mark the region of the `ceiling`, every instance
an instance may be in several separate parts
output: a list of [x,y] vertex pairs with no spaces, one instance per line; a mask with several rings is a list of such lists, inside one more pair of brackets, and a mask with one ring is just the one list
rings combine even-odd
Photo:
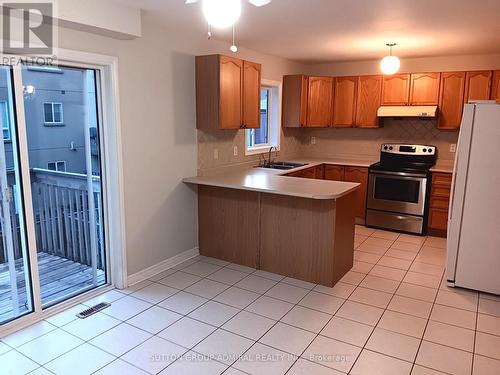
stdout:
[[[387,52],[386,42],[398,42],[394,53],[401,57],[421,57],[500,52],[500,0],[288,0],[274,0],[271,4],[258,8],[244,2],[241,17],[237,24],[237,44],[250,49],[302,62],[324,62],[366,60],[379,58]],[[200,4],[185,5],[183,0],[115,0],[122,3],[152,12],[177,30],[191,30],[205,34],[207,26],[203,18]],[[215,30],[215,39],[230,40],[230,32]]]

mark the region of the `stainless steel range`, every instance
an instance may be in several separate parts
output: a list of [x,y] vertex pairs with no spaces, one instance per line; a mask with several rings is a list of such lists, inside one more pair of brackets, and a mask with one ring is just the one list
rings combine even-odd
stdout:
[[426,230],[431,181],[430,168],[435,165],[437,151],[435,146],[399,144],[382,144],[380,161],[370,167],[367,197],[366,226],[419,234],[424,234]]

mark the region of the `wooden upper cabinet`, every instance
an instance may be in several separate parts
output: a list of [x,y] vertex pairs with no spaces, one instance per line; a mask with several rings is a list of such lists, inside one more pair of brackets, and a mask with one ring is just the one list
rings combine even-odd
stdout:
[[334,95],[333,118],[333,127],[353,127],[355,123],[356,107],[356,97],[357,93],[358,77],[338,77],[334,79]]
[[222,55],[196,56],[196,101],[197,129],[238,129],[247,127],[260,128],[260,87],[261,65]]
[[383,76],[382,103],[382,105],[407,105],[409,101],[410,78],[410,74],[394,74],[396,75]]
[[489,100],[490,98],[491,83],[492,75],[492,71],[472,71],[466,73],[464,104],[472,100]]
[[301,127],[306,126],[307,120],[307,109],[308,87],[308,77],[304,75],[288,75],[283,76],[282,97],[282,127]]
[[308,127],[327,127],[330,125],[332,118],[333,82],[333,77],[318,77],[310,76],[308,80],[309,81],[308,90],[307,120],[306,125]]
[[248,128],[260,128],[260,98],[261,76],[261,65],[253,62],[245,61],[243,63],[243,127]]
[[374,75],[372,76],[360,76],[358,80],[356,106],[356,119],[355,126],[362,128],[378,128],[378,122],[377,111],[381,103],[382,85],[382,75]]
[[466,74],[463,72],[443,72],[441,75],[439,102],[439,106],[438,129],[450,129],[452,130],[460,128],[461,118],[462,116]]
[[493,72],[492,84],[492,88],[491,92],[490,97],[491,100],[495,100],[500,103],[500,70],[497,70]]
[[420,73],[416,74],[411,74],[410,94],[409,103],[411,105],[438,105],[439,97],[440,73]]
[[220,56],[220,92],[219,105],[220,127],[223,129],[238,129],[242,127],[242,83],[243,61],[239,59],[224,56]]
[[355,209],[355,216],[359,218],[365,218],[366,204],[366,200],[368,180],[368,168],[362,167],[354,167],[346,166],[344,174],[344,181],[349,182],[353,182],[360,183],[360,186],[354,193],[356,197],[354,211]]

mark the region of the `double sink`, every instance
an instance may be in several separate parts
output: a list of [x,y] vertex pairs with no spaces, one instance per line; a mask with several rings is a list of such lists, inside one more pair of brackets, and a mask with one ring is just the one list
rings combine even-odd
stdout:
[[260,165],[255,168],[267,168],[272,169],[287,170],[307,165],[307,163],[287,162],[273,162],[269,164],[268,163],[261,165]]

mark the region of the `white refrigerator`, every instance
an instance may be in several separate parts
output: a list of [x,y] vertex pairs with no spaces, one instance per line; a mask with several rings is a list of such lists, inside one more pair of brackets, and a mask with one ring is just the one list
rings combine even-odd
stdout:
[[500,295],[500,105],[492,101],[484,101],[465,105],[455,160],[449,215],[447,250],[447,284]]

